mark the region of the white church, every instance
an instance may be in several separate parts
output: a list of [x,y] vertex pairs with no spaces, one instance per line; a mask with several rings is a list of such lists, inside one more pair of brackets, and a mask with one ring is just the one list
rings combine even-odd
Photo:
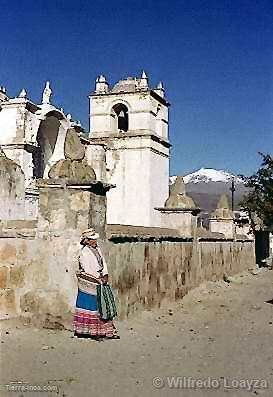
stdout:
[[28,97],[25,88],[14,98],[9,98],[5,88],[0,86],[0,145],[6,156],[20,165],[25,175],[25,188],[29,196],[35,195],[35,181],[40,178],[47,178],[50,169],[54,163],[64,158],[64,143],[67,130],[72,127],[76,130],[85,146],[86,161],[93,167],[97,179],[114,185],[107,194],[107,224],[117,224],[156,227],[162,226],[162,214],[158,209],[162,208],[169,196],[169,173],[170,145],[168,137],[168,114],[169,104],[165,97],[164,89],[161,82],[155,89],[150,88],[147,75],[143,72],[140,78],[129,77],[110,87],[105,77],[101,75],[96,80],[94,92],[90,96],[90,129],[87,133],[78,122],[74,122],[70,114],[66,114],[52,103],[52,90],[48,81],[43,92],[41,104],[35,104]]

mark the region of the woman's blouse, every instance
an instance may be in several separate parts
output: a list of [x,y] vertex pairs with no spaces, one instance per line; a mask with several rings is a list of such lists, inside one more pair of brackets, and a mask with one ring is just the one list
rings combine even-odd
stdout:
[[[87,246],[86,246],[82,248],[81,253],[79,259],[81,268],[87,273],[97,278],[99,278],[101,274],[104,275],[108,274],[108,271],[106,262],[98,246],[96,249],[98,253],[102,259],[102,264],[100,263],[99,262],[96,256],[93,252],[94,248],[92,248],[92,249]],[[101,272],[99,271],[102,270]]]

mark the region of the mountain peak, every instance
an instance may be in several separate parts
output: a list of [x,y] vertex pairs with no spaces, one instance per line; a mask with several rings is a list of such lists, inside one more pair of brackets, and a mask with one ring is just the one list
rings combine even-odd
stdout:
[[184,181],[186,184],[189,183],[198,183],[202,182],[207,183],[212,182],[216,182],[229,183],[234,177],[235,183],[243,183],[242,179],[235,175],[227,171],[223,170],[218,170],[210,168],[202,168],[192,173],[185,176],[184,177]]
[[[183,177],[187,194],[194,200],[198,207],[202,208],[204,210],[204,214],[214,211],[221,195],[224,194],[228,197],[230,207],[231,205],[231,186],[232,178],[234,178],[235,186],[234,198],[235,202],[235,208],[242,199],[247,190],[242,179],[239,177],[225,170],[218,170],[210,168],[206,168],[202,167],[202,168]],[[173,175],[170,179],[170,184],[174,183],[177,177]]]

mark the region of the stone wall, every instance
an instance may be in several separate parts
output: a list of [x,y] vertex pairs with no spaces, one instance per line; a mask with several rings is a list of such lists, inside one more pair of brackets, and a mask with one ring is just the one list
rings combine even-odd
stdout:
[[[117,295],[120,319],[145,309],[150,309],[171,301],[179,300],[191,289],[197,286],[203,281],[222,279],[224,274],[230,275],[238,273],[255,265],[254,246],[252,241],[203,240],[195,241],[174,236],[166,237],[133,238],[129,236],[121,238],[117,236],[101,244],[108,263],[111,282]],[[33,319],[39,318],[44,320],[48,315],[61,319],[71,321],[77,290],[75,271],[78,265],[77,257],[79,252],[79,233],[68,233],[61,235],[54,232],[37,236],[37,229],[23,229],[19,232],[18,228],[4,233],[0,236],[0,308],[1,318],[6,318],[20,316]]]
[[19,232],[17,228],[17,232],[9,231],[1,235],[0,242],[0,319],[20,316],[27,317],[39,317],[43,319],[49,314],[52,316],[60,316],[64,318],[70,313],[73,306],[76,293],[76,284],[75,271],[77,267],[78,240],[76,235],[54,237],[49,235],[39,239],[35,238],[35,230],[26,230]]
[[20,166],[19,166],[13,161],[7,158],[0,146],[0,148],[0,214],[0,220],[23,219],[24,215],[24,200],[25,196],[24,183],[24,174]]
[[120,316],[124,317],[141,310],[160,306],[166,302],[179,300],[191,289],[196,287],[206,280],[221,280],[224,275],[233,275],[241,272],[255,265],[254,245],[252,241],[202,240],[198,241],[182,241],[178,239],[173,241],[128,241],[120,242],[116,241],[107,244],[107,258],[110,264],[111,278],[112,285],[118,294],[119,310]]
[[41,180],[38,182],[39,194],[39,211],[38,220],[39,230],[44,232],[53,231],[58,233],[58,235],[62,234],[66,231],[77,231],[79,232],[86,229],[91,226],[95,228],[103,238],[105,232],[106,210],[106,192],[103,184],[99,182],[95,182],[84,185],[80,185],[50,180]]

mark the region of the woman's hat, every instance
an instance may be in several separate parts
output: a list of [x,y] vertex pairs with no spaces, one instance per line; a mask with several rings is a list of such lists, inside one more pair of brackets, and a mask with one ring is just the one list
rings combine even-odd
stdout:
[[96,232],[93,228],[89,228],[91,229],[84,230],[82,233],[81,238],[83,239],[88,238],[86,239],[97,240],[99,238],[99,234],[97,233]]

